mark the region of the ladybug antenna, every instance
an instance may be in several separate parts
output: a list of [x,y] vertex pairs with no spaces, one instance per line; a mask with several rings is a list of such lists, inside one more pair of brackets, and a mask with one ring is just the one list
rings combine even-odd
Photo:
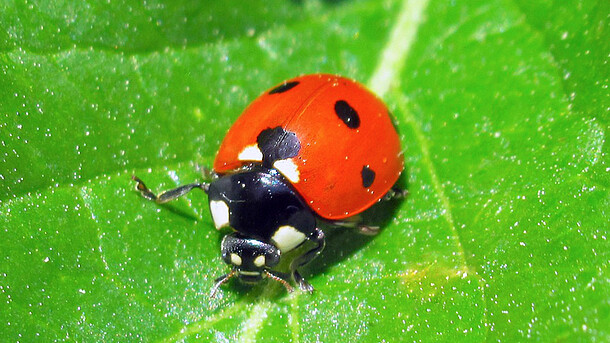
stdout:
[[272,279],[281,283],[286,289],[290,293],[294,291],[294,289],[287,281],[280,277],[269,272],[270,271],[265,270],[264,272],[266,276]]
[[215,284],[212,288],[210,295],[210,298],[214,299],[219,288],[219,287],[225,283],[236,274],[236,273],[235,269],[232,269],[229,273],[222,276],[215,280]]

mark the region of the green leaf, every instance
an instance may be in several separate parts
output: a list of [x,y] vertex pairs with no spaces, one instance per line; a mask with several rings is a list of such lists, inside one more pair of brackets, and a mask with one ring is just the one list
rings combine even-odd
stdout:
[[[500,0],[447,2],[424,0],[205,2],[188,0],[139,2],[129,0],[108,2],[0,1],[0,337],[8,341],[259,341],[279,342],[478,341],[605,341],[610,337],[609,236],[608,88],[609,6],[608,1]],[[135,173],[156,191],[199,180],[198,166],[209,166],[226,130],[250,101],[271,85],[297,74],[317,72],[339,73],[359,80],[385,99],[395,117],[402,140],[407,168],[402,181],[411,193],[403,202],[381,204],[370,210],[370,219],[384,223],[380,234],[370,239],[343,229],[329,229],[328,249],[304,271],[317,292],[287,294],[280,284],[266,282],[250,288],[233,281],[222,288],[219,300],[208,297],[215,278],[227,272],[218,250],[223,233],[213,229],[204,194],[196,192],[163,207],[139,197],[130,177]]]

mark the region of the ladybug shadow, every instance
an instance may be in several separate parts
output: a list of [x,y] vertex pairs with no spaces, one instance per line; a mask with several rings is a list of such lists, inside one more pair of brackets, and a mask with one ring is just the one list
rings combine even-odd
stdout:
[[[136,189],[131,192],[138,197],[138,201],[148,202],[153,204],[153,205],[163,209],[163,211],[167,211],[174,215],[190,220],[194,222],[198,222],[202,220],[202,218],[196,214],[189,208],[185,204],[169,203],[155,204],[155,202],[144,198]],[[194,204],[194,205],[200,207],[200,203]],[[146,206],[152,206],[151,204]]]
[[[351,256],[375,238],[393,219],[396,215],[400,206],[403,201],[408,201],[409,196],[408,193],[405,197],[398,199],[394,199],[379,202],[362,214],[362,224],[370,226],[375,226],[379,227],[379,232],[375,235],[361,234],[357,228],[349,228],[326,225],[322,227],[326,235],[326,247],[317,258],[308,265],[302,268],[304,274],[307,278],[311,278],[316,275],[323,273],[330,267],[343,261]],[[408,186],[405,174],[404,172],[396,184],[401,189],[408,190]]]
[[201,222],[203,218],[199,216],[191,209],[182,204],[168,203],[163,204],[156,204],[164,210],[162,211],[168,211],[173,215],[178,216],[193,222]]

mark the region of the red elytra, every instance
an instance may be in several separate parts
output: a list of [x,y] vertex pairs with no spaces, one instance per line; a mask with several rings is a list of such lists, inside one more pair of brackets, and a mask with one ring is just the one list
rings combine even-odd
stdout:
[[287,175],[283,169],[278,168],[289,180],[297,191],[318,215],[329,220],[338,220],[358,214],[371,206],[387,193],[396,182],[404,167],[399,138],[384,103],[359,83],[343,77],[326,74],[314,74],[297,77],[284,82],[265,92],[250,104],[229,130],[220,147],[214,163],[214,170],[221,175],[249,163],[261,161],[250,154],[240,154],[248,147],[256,146],[258,136],[263,130],[279,126],[296,134],[301,146],[297,156],[290,158],[297,169]]

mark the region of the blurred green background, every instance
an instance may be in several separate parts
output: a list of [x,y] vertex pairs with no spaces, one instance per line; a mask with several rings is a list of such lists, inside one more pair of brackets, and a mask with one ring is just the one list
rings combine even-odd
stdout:
[[[0,336],[3,341],[168,341],[266,342],[539,341],[610,341],[609,164],[608,160],[610,1],[511,0],[213,1],[64,1],[0,0]],[[270,86],[295,75],[318,72],[338,73],[362,81],[386,101],[396,119],[405,153],[408,198],[394,207],[375,207],[370,213],[386,222],[377,238],[364,238],[342,229],[330,234],[328,250],[305,271],[317,292],[286,294],[281,285],[266,282],[251,289],[231,282],[218,300],[207,297],[214,279],[227,271],[219,255],[219,241],[224,233],[213,230],[205,197],[198,192],[165,207],[146,202],[134,191],[130,176],[137,173],[154,189],[164,189],[201,178],[196,165],[210,165],[226,130],[249,102]]]

